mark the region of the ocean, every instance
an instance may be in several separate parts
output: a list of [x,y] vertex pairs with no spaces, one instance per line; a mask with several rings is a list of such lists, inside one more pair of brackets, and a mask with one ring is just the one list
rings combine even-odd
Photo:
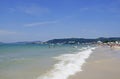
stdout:
[[85,63],[87,58],[89,58],[90,55],[95,48],[94,46],[89,45],[53,45],[49,46],[48,44],[1,44],[0,47],[0,79],[67,79],[72,75],[76,74],[78,72],[82,71],[82,67],[84,63]]

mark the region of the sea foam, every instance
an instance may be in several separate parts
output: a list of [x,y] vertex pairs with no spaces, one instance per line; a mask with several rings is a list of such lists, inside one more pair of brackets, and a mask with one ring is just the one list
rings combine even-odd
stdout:
[[45,74],[44,75],[37,78],[38,79],[66,79],[70,76],[76,74],[78,72],[82,71],[82,66],[86,61],[85,60],[89,57],[92,52],[93,49],[96,49],[94,48],[86,48],[88,49],[84,48],[86,50],[83,50],[79,52],[72,54],[64,54],[54,58],[60,61],[58,63],[54,65],[53,69],[49,71]]

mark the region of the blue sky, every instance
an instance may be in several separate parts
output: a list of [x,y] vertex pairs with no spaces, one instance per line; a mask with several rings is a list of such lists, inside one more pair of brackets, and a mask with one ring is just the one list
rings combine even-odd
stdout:
[[59,38],[88,38],[107,37],[120,37],[120,0],[0,0],[0,41],[5,42],[27,41],[39,41],[37,40],[45,41],[50,39]]

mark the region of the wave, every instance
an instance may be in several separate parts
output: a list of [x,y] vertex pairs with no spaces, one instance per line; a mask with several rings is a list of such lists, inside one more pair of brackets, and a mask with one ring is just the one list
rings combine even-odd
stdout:
[[60,61],[58,63],[54,65],[53,69],[49,71],[44,75],[37,78],[38,79],[66,79],[70,76],[76,74],[78,72],[82,71],[82,66],[86,61],[85,60],[89,57],[92,52],[93,49],[96,49],[92,47],[93,48],[82,48],[82,51],[72,54],[64,54],[57,57],[53,57],[58,60]]

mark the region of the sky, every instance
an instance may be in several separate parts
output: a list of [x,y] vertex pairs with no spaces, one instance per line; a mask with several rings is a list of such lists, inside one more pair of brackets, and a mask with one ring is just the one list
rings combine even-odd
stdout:
[[46,41],[50,39],[63,38],[89,38],[108,37],[120,37],[120,0],[0,0],[0,42],[9,42],[28,41]]

